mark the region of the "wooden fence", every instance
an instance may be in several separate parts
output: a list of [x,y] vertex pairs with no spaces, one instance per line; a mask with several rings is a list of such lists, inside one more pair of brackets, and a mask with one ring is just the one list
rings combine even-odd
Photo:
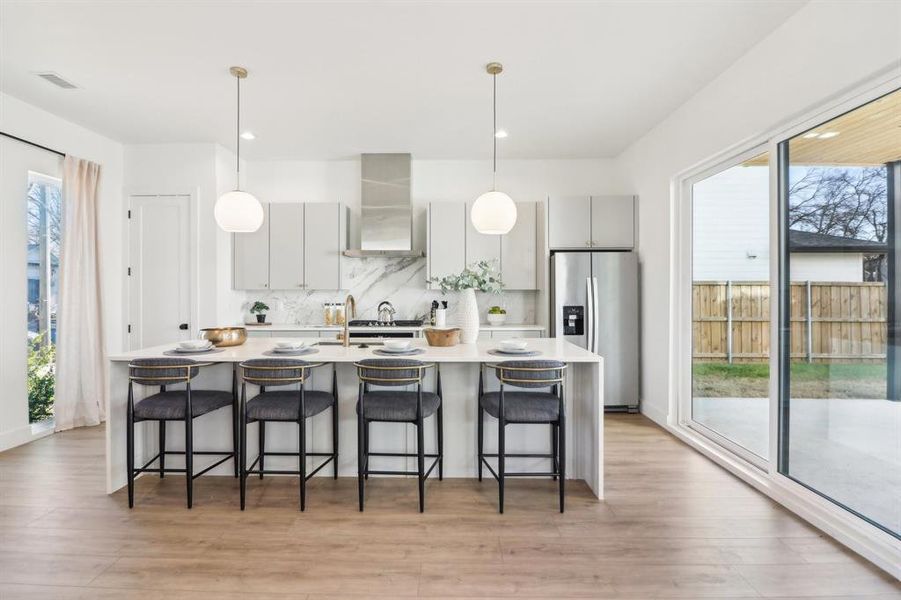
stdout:
[[[812,362],[883,362],[886,355],[887,311],[887,290],[884,283],[826,282],[792,282],[791,287],[791,356],[793,360]],[[716,362],[768,362],[771,347],[770,332],[770,287],[768,282],[742,281],[704,281],[693,284],[693,356],[696,360]]]

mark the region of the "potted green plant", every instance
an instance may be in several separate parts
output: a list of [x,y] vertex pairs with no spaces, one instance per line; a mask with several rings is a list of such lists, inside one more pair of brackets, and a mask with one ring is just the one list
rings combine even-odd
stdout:
[[496,305],[489,308],[487,318],[489,324],[494,325],[501,325],[505,322],[506,318],[506,309]]
[[479,331],[479,314],[475,291],[480,291],[486,293],[500,294],[504,289],[504,285],[493,264],[488,261],[479,261],[466,268],[458,274],[454,274],[443,277],[428,278],[427,283],[436,284],[440,287],[442,294],[446,294],[451,291],[460,292],[460,305],[457,309],[457,315],[458,325],[461,330],[460,343],[472,343],[476,341]]
[[263,302],[258,300],[254,302],[250,310],[250,314],[255,314],[258,323],[262,324],[266,322],[267,311],[269,310],[269,306]]

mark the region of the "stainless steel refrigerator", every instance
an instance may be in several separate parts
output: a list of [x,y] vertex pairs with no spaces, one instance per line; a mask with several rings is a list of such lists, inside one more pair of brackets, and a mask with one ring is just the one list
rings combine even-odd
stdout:
[[605,410],[637,410],[639,402],[639,280],[637,255],[632,251],[561,252],[551,254],[551,333],[598,354],[604,358],[604,394]]

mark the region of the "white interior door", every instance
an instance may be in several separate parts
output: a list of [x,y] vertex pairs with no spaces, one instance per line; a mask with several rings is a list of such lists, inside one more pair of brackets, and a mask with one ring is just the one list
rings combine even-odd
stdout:
[[130,322],[129,347],[133,349],[164,344],[192,337],[190,274],[190,195],[133,195],[130,199],[129,237],[130,241]]

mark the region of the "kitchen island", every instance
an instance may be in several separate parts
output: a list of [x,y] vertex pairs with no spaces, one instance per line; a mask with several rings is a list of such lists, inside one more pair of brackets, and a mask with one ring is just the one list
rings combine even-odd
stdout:
[[[529,348],[542,354],[528,358],[558,360],[567,363],[564,388],[568,430],[566,451],[568,478],[584,480],[598,498],[603,498],[603,358],[560,338],[529,339]],[[411,358],[436,364],[440,369],[444,411],[444,477],[476,477],[476,442],[477,396],[480,364],[507,360],[488,352],[498,345],[491,340],[448,347],[429,347],[423,339],[413,339],[412,344],[426,351]],[[367,347],[335,345],[335,339],[321,339],[316,353],[298,357],[302,360],[327,364],[314,370],[309,389],[331,390],[332,370],[337,368],[339,424],[339,476],[356,476],[357,436],[356,405],[358,381],[353,363],[366,358],[385,358],[372,352],[378,345]],[[107,493],[112,493],[126,485],[126,416],[129,360],[162,356],[176,345],[170,344],[110,356],[110,383],[106,428]],[[188,358],[209,364],[192,382],[192,388],[230,390],[235,365],[248,359],[265,358],[279,338],[250,338],[242,345]],[[194,420],[194,450],[230,450],[232,442],[231,409],[223,409]],[[414,452],[415,429],[405,424],[373,423],[371,434],[373,452]],[[549,428],[535,425],[509,425],[506,436],[507,452],[532,453],[547,452],[550,444]],[[139,422],[135,428],[135,463],[141,465],[157,453],[157,422]],[[297,450],[296,424],[275,423],[266,428],[267,450],[291,451]],[[330,410],[308,420],[308,450],[331,448]],[[184,450],[183,426],[173,421],[167,430],[167,450]],[[485,449],[496,449],[497,421],[485,416]],[[541,459],[522,459],[510,468],[520,470],[547,470]],[[248,426],[249,463],[256,455],[257,425]],[[435,448],[435,428],[431,418],[426,420],[426,452]],[[497,381],[492,370],[484,369],[486,390],[497,389]],[[209,472],[213,475],[234,475],[230,461]],[[277,469],[281,458],[285,466],[292,465],[289,457],[267,457],[267,465]],[[430,369],[423,388],[434,391],[436,369]],[[135,385],[135,401],[157,389]],[[400,467],[401,461],[414,459],[382,458],[385,466]],[[207,464],[204,457],[195,457],[195,472]],[[258,389],[248,384],[248,400]],[[373,468],[379,468],[373,457]]]

